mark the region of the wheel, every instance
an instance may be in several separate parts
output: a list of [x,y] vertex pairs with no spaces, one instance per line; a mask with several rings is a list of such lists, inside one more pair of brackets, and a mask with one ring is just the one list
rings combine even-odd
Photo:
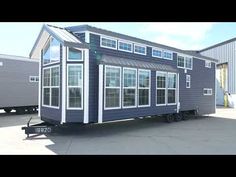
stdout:
[[22,108],[16,108],[16,114],[19,114],[20,115],[25,113],[25,110]]
[[182,120],[182,114],[180,113],[178,113],[174,115],[174,120],[177,122]]
[[28,113],[31,114],[34,112],[33,108],[32,107],[28,107],[27,110]]
[[169,114],[165,116],[166,122],[170,123],[174,121],[174,116],[170,114]]
[[9,113],[13,110],[10,108],[6,108],[3,110],[7,113]]
[[182,115],[182,119],[185,120],[189,120],[190,118],[190,117],[187,113],[183,113]]

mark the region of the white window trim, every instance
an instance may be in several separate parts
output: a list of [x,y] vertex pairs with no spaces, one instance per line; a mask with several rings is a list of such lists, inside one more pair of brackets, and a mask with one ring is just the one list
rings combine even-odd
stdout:
[[[156,71],[156,80],[155,78],[156,82],[156,93],[158,89],[159,90],[165,90],[165,103],[163,104],[157,104],[157,93],[156,95],[156,99],[155,97],[156,101],[155,99],[156,105],[157,106],[166,106],[167,105],[166,100],[166,96],[167,88],[166,90],[167,86],[167,80],[168,72],[158,71]],[[164,77],[166,77],[165,82],[165,88],[157,88],[157,74],[159,73],[167,75]]]
[[[213,96],[212,95],[212,88],[203,88],[203,95],[209,96]],[[205,94],[204,91],[206,90],[211,92],[211,93],[209,93]]]
[[[134,43],[133,50],[135,54],[144,55],[146,55],[147,51],[147,46],[142,44]],[[135,51],[135,46],[142,47],[146,48],[145,49],[145,54],[141,53]]]
[[[48,47],[51,47],[51,39],[54,37],[50,36],[49,37],[45,43],[43,47],[43,54],[42,58],[43,62],[42,62],[44,67],[45,66],[46,66],[54,64],[60,63],[60,60],[61,56],[59,56],[59,60],[54,62],[52,62],[45,64],[44,63],[44,59],[43,58],[44,54],[44,50],[46,46],[48,43],[49,41],[50,45],[49,43],[50,46]],[[50,53],[50,61],[51,61],[51,51]],[[59,42],[59,44],[61,43],[57,40],[57,39],[53,38]],[[61,51],[61,45],[60,45],[59,46]]]
[[[54,65],[56,66],[51,66],[43,68],[43,75],[42,79],[43,77],[42,84],[43,82],[42,87],[42,106],[45,107],[59,109],[60,106],[60,65]],[[51,76],[51,68],[56,68],[54,67],[59,67],[59,86],[51,86],[51,79],[52,81]],[[52,88],[59,88],[59,97],[58,104],[59,106],[51,106],[51,100]],[[44,70],[45,70],[48,69],[50,70],[50,86],[44,86]],[[49,105],[45,105],[44,102],[44,88],[49,88],[50,90]]]
[[[106,48],[110,49],[117,50],[117,39],[115,38],[104,36],[100,36],[100,47]],[[110,40],[114,40],[116,43],[116,47],[115,48],[102,45],[102,38]]]
[[[207,68],[211,68],[211,61],[205,60],[205,67]],[[209,64],[209,65],[208,66],[208,64]]]
[[[69,61],[76,62],[80,62],[84,61],[84,50],[80,48],[72,47],[68,47],[66,48],[67,52],[66,51],[67,55],[66,60]],[[82,56],[81,60],[73,60],[69,59],[69,48],[73,48],[77,50],[80,50],[81,52],[81,56],[82,54],[81,58]]]
[[[137,80],[138,78],[138,83],[137,98],[137,103],[138,107],[150,107],[151,100],[150,102],[151,96],[151,70],[142,69],[138,69]],[[140,87],[139,86],[139,71],[148,71],[149,73],[149,87],[144,87],[146,88]],[[148,89],[149,91],[149,100],[148,105],[139,105],[139,89]]]
[[[163,49],[157,48],[152,48],[152,57],[158,58],[162,58],[163,56]],[[153,55],[153,51],[156,50],[157,50],[161,52],[161,56],[160,57],[158,56]]]
[[[191,88],[191,75],[186,75],[186,88]],[[187,86],[187,83],[189,82],[189,86]],[[187,78],[189,78],[189,81],[188,80]]]
[[[118,50],[121,51],[132,53],[133,53],[133,47],[134,49],[133,44],[133,43],[129,41],[123,40],[118,40]],[[130,44],[131,46],[131,51],[122,49],[120,49],[120,44],[119,46],[120,42]]]
[[[167,88],[166,96],[167,94],[166,98],[166,102],[168,106],[173,105],[177,105],[177,90],[176,92],[177,88],[176,89],[177,85],[177,74],[178,73],[168,72],[167,77],[167,82],[166,80],[167,83],[166,89]],[[169,74],[174,74],[176,77],[175,76],[176,80],[175,83],[176,81],[175,88],[169,88],[168,85],[168,80]],[[168,103],[168,90],[175,90],[175,103]]]
[[[193,57],[188,55],[177,54],[177,68],[188,69],[188,70],[192,70],[193,66]],[[184,57],[184,67],[178,66],[178,56]],[[186,65],[186,58],[191,58],[191,68],[187,68]]]
[[[185,67],[185,56],[182,55],[178,55],[177,53],[177,68],[187,69]],[[178,66],[178,58],[179,56],[184,58],[184,67],[180,66]]]
[[[162,50],[162,58],[168,60],[173,60],[173,52],[169,50]],[[171,59],[166,57],[164,57],[164,52],[172,53],[171,54]]]
[[[188,68],[185,66],[185,69],[192,70],[193,66],[193,57],[187,57],[191,59],[191,68]],[[186,66],[186,57],[185,59],[185,64]]]
[[[117,109],[121,109],[121,78],[122,80],[121,75],[122,71],[121,67],[117,66],[107,65],[105,65],[104,80],[104,110],[110,110]],[[120,89],[119,98],[119,107],[106,107],[106,88],[111,88],[118,89],[118,87],[107,87],[106,84],[106,73],[107,67],[112,68],[120,69],[120,82],[119,91]]]
[[[135,68],[131,68],[123,67],[123,76],[122,80],[123,78],[122,91],[123,95],[122,96],[122,108],[126,108],[124,109],[131,108],[136,108],[137,106],[137,69]],[[136,75],[135,86],[133,87],[124,87],[124,71],[125,69],[130,70],[134,70]],[[133,106],[124,106],[124,90],[126,89],[135,89],[135,105]]]
[[[69,110],[83,110],[83,97],[84,93],[83,92],[84,83],[83,76],[84,78],[84,73],[83,73],[84,71],[83,64],[79,64],[75,63],[77,64],[67,64],[67,85],[66,90],[67,96],[66,101],[67,99],[67,104],[65,105],[67,105],[66,109]],[[82,82],[81,80],[82,85],[80,86],[69,86],[68,84],[69,78],[68,80],[69,74],[68,74],[69,72],[69,66],[82,66],[81,69],[82,67],[81,71],[82,75],[81,78],[82,76]],[[69,88],[81,88],[81,107],[69,107]]]

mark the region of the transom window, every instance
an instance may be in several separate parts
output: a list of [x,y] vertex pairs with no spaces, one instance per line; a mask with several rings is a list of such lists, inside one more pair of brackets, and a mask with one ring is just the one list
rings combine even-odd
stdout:
[[172,60],[173,59],[172,56],[173,55],[172,52],[163,50],[163,58],[166,59]]
[[67,89],[67,109],[83,109],[83,65],[81,64],[68,64],[67,67],[67,80],[68,84]]
[[44,64],[54,63],[58,62],[60,59],[60,44],[55,38],[51,37],[50,37],[43,50],[43,64],[46,65]]
[[68,48],[68,60],[75,61],[82,61],[82,51],[78,49],[72,48]]
[[59,86],[60,82],[59,73],[59,66],[55,66],[48,68],[44,68],[43,71],[43,106],[47,106],[54,107],[58,108],[59,106]]
[[121,82],[120,77],[121,79],[121,69],[120,67],[110,66],[105,66],[105,109],[111,109],[120,108],[121,106],[120,102],[121,94]]
[[209,61],[205,60],[205,67],[210,68],[211,68],[211,61]]
[[123,41],[119,41],[118,45],[118,49],[122,51],[132,52],[133,51],[132,44],[132,43],[125,42]]
[[138,72],[138,103],[139,107],[146,106],[150,106],[150,80],[151,74],[150,70],[143,70],[139,69]]
[[167,73],[163,72],[158,72],[157,70],[156,75],[156,82],[157,80],[156,85],[156,104],[159,105],[164,105],[166,102],[165,98],[166,96],[166,77]]
[[137,69],[127,68],[123,68],[123,107],[135,107],[136,105],[136,98],[137,76]]
[[162,58],[162,50],[158,49],[152,49],[152,56],[155,57]]
[[203,95],[212,95],[212,88],[204,88],[203,91]]
[[100,40],[100,46],[102,47],[114,49],[117,49],[117,40],[105,37],[101,37]]
[[146,55],[146,47],[145,46],[137,45],[139,44],[134,44],[134,53],[145,55]]

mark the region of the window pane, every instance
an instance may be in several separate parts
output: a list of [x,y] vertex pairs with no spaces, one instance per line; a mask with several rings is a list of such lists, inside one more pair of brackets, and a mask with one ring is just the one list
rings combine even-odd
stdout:
[[51,98],[51,106],[59,106],[59,88],[51,88],[52,90],[52,92],[51,95],[52,93]]
[[136,70],[126,69],[124,69],[124,87],[136,87]]
[[119,49],[130,51],[132,51],[132,45],[128,43],[120,42],[119,43]]
[[53,86],[59,86],[59,67],[53,67],[55,68],[51,68],[52,83],[50,84]]
[[178,56],[178,61],[177,62],[179,63],[177,63],[179,67],[184,67],[184,57],[180,56]]
[[135,89],[124,89],[124,93],[123,91],[124,95],[123,105],[126,106],[135,106]]
[[165,104],[165,90],[159,90],[158,88],[157,93],[157,104]]
[[81,88],[82,84],[82,66],[80,65],[74,65],[76,66],[71,65],[69,66],[68,67],[68,85],[71,86],[80,86]]
[[166,86],[165,87],[166,83],[165,85],[166,81],[166,74],[162,73],[157,73],[157,88],[165,88]]
[[168,90],[168,103],[175,103],[175,90]]
[[69,48],[69,54],[68,59],[73,60],[82,60],[82,52],[79,50],[73,48]]
[[59,60],[60,58],[60,44],[55,38],[51,38],[50,51],[50,56],[51,62],[54,62]]
[[50,88],[44,88],[44,92],[43,95],[44,93],[43,98],[43,104],[45,105],[49,105],[50,103]]
[[139,105],[149,105],[149,89],[139,89]]
[[135,52],[143,54],[145,54],[146,50],[146,47],[139,46],[135,45]]
[[163,57],[168,59],[172,59],[172,53],[164,51],[163,53]]
[[160,50],[154,50],[153,48],[153,56],[161,57],[162,53]]
[[81,95],[82,97],[81,92],[81,88],[69,88],[69,107],[72,108],[81,108]]
[[45,64],[50,63],[50,42],[48,42],[43,50],[43,63]]
[[108,46],[106,47],[116,48],[116,41],[114,40],[103,38],[101,38],[102,42],[102,46]]
[[192,58],[190,58],[186,57],[185,64],[186,68],[191,69],[192,67]]
[[50,86],[50,69],[45,69],[43,70],[44,72],[44,76],[43,74],[44,80],[44,84],[43,82],[44,86]]
[[120,68],[106,67],[106,87],[120,87]]
[[119,102],[120,98],[119,99],[120,95],[120,89],[113,89],[107,88],[106,91],[106,108],[118,107],[121,105],[119,104],[120,100]]
[[139,87],[143,87],[143,88],[147,87],[145,88],[149,87],[149,78],[150,80],[149,75],[149,71],[147,71],[139,70]]
[[176,88],[176,74],[168,74],[168,88]]

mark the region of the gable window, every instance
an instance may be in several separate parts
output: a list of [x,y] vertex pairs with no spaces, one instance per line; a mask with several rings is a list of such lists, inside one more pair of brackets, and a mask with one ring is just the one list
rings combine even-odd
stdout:
[[168,93],[167,91],[168,95],[167,100],[168,104],[175,104],[176,102],[176,74],[174,73],[168,73],[168,83],[167,81],[168,85],[167,84]]
[[152,56],[155,57],[162,58],[162,51],[158,49],[152,49]]
[[137,45],[139,44],[134,44],[134,53],[144,55],[146,55],[146,47],[145,46]]
[[50,37],[45,46],[43,49],[43,64],[46,65],[44,64],[54,63],[58,62],[60,59],[60,43],[55,39],[56,38]]
[[167,51],[163,50],[163,58],[165,59],[172,60],[172,54],[173,56],[172,52]]
[[157,71],[156,74],[156,105],[165,105],[166,101],[165,99],[166,95],[166,77],[167,73],[163,72],[161,72]]
[[190,88],[191,86],[191,76],[190,75],[186,75],[186,88]]
[[135,107],[136,105],[136,97],[137,75],[137,71],[136,69],[128,68],[123,68],[123,107]]
[[212,95],[212,88],[204,88],[203,91],[203,95]]
[[188,69],[192,69],[192,58],[188,57],[185,57],[185,68]]
[[132,44],[132,43],[125,42],[123,41],[119,41],[118,44],[118,49],[122,51],[132,52],[133,51]]
[[100,46],[103,47],[113,49],[117,49],[117,40],[105,37],[101,37],[100,40]]
[[177,66],[183,68],[184,68],[185,64],[185,61],[183,56],[178,56],[177,62]]
[[73,61],[82,61],[82,51],[74,48],[68,48],[68,60]]
[[139,69],[138,72],[138,103],[139,107],[150,106],[150,80],[151,74],[150,70],[143,70]]
[[209,61],[205,60],[205,67],[210,68],[211,68],[211,61]]
[[81,64],[68,64],[67,67],[67,80],[68,84],[67,89],[67,109],[83,109],[83,71],[83,65]]
[[60,84],[59,77],[59,66],[52,66],[54,67],[44,68],[43,71],[43,106],[47,106],[52,107],[59,108],[59,82]]
[[113,109],[120,108],[121,106],[120,102],[121,98],[121,69],[120,67],[110,66],[105,66],[105,95],[104,93],[105,99],[105,109]]

